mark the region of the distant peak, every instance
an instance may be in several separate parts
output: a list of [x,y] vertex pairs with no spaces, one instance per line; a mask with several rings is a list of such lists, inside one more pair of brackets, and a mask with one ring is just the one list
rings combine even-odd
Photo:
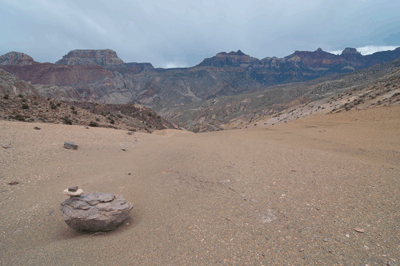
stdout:
[[319,48],[315,51],[317,52],[321,52],[324,51],[320,48]]
[[0,58],[0,65],[17,65],[21,66],[26,65],[32,65],[34,61],[32,57],[23,53],[13,51],[3,55]]
[[345,48],[341,54],[342,55],[351,54],[358,55],[362,55],[356,50],[358,49],[348,47],[346,48]]

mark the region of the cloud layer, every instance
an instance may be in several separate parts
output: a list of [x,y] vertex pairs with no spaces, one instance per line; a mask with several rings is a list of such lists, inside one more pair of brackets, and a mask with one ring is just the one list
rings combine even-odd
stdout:
[[342,50],[346,47],[367,47],[361,53],[368,53],[377,47],[400,45],[400,18],[397,13],[400,8],[400,0],[385,0],[383,5],[379,0],[359,1],[339,0],[335,1],[313,0],[296,1],[292,0],[274,1],[241,1],[237,0],[223,1],[208,0],[198,1],[176,0],[172,1],[150,0],[146,1],[64,0],[55,1],[51,0],[0,0],[0,25],[0,55],[12,51],[19,51],[30,55],[38,62],[54,62],[72,49],[114,49],[125,62],[150,62],[157,67],[192,66],[197,64],[206,57],[210,57],[221,51],[241,50],[249,55],[259,58],[270,56],[282,57],[290,54],[297,50],[315,50],[319,47],[328,51]]

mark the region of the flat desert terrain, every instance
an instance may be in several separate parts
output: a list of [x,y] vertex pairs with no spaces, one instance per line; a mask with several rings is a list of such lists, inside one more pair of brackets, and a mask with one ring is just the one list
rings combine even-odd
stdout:
[[[0,265],[400,265],[400,107],[392,106],[327,115],[317,115],[282,124],[248,129],[196,134],[171,130],[159,131],[152,134],[136,133],[129,135],[123,130],[49,124],[0,121],[0,165]],[[86,192],[109,192],[122,195],[134,205],[130,217],[118,229],[105,233],[79,233],[68,227],[60,216],[59,204],[67,198],[61,193],[71,185],[77,185]],[[63,149],[64,140],[79,144],[79,150]],[[42,130],[33,130],[36,125]],[[20,182],[10,186],[12,181]]]

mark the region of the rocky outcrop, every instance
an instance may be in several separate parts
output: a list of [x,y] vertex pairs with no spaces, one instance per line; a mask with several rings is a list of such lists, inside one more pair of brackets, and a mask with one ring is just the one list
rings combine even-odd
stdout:
[[10,52],[6,54],[5,54],[0,57],[0,66],[19,66],[32,65],[34,62],[33,58],[23,53],[17,52]]
[[7,95],[5,94],[14,95],[22,94],[26,95],[37,94],[37,90],[30,84],[21,80],[15,76],[7,72],[2,69],[0,69],[0,95]]
[[117,55],[115,51],[108,49],[104,50],[75,50],[71,51],[66,55],[64,55],[62,59],[57,61],[55,64],[64,65],[99,65],[106,68],[122,67],[126,65]]
[[88,231],[109,231],[114,229],[118,226],[122,224],[125,219],[128,218],[129,214],[133,207],[131,203],[127,202],[122,195],[115,195],[111,193],[100,193],[94,192],[96,193],[85,194],[85,193],[79,196],[72,196],[61,204],[60,208],[62,217],[69,227],[77,230]]

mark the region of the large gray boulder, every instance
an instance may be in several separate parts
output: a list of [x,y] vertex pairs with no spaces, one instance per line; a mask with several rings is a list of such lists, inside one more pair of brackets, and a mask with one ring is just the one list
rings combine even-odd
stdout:
[[85,193],[79,196],[73,196],[61,203],[60,209],[62,213],[62,216],[69,227],[77,230],[90,231],[109,231],[114,229],[121,224],[128,217],[130,212],[133,207],[132,204],[125,200],[122,195],[115,195],[111,193],[99,193],[95,192],[89,194]]

